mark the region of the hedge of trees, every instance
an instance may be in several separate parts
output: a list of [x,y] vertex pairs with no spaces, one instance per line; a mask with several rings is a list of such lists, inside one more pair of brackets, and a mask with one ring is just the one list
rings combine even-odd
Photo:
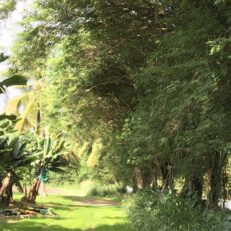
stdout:
[[157,188],[163,191],[177,191],[182,194],[193,192],[200,198],[207,197],[207,207],[215,207],[219,199],[230,195],[230,187],[231,109],[230,102],[231,92],[230,85],[231,61],[230,57],[231,41],[230,35],[231,7],[229,0],[194,1],[184,0],[122,0],[118,1],[108,0],[46,0],[36,0],[22,23],[25,30],[20,33],[13,50],[11,61],[13,65],[9,73],[20,74],[39,79],[41,86],[39,97],[39,105],[42,119],[41,123],[51,134],[61,134],[75,149],[99,177],[123,185],[130,184],[136,189]]

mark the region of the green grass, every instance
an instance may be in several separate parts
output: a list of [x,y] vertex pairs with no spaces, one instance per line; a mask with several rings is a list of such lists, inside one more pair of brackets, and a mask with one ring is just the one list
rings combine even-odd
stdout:
[[34,218],[21,219],[15,220],[0,220],[0,230],[3,231],[69,231],[73,230],[78,231],[82,230],[109,231],[123,231],[130,230],[126,217],[125,213],[120,206],[107,206],[97,207],[92,204],[88,204],[80,203],[82,199],[86,199],[86,198],[69,195],[67,196],[62,195],[56,196],[52,195],[45,198],[39,197],[38,199],[38,203],[48,207],[54,208],[59,217],[53,218],[42,216]]

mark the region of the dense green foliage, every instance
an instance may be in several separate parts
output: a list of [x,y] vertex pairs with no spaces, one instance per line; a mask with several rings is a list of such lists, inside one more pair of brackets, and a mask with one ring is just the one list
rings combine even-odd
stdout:
[[0,118],[0,152],[1,156],[0,165],[0,206],[8,204],[13,201],[13,192],[12,190],[13,186],[17,186],[20,192],[24,190],[25,195],[27,193],[27,189],[22,187],[28,185],[29,185],[35,174],[36,179],[43,169],[55,172],[59,172],[63,173],[64,171],[63,167],[67,166],[71,167],[71,162],[67,162],[68,156],[67,158],[68,151],[64,146],[64,142],[57,139],[53,142],[50,137],[42,139],[35,138],[32,133],[29,137],[23,134],[18,134],[20,133],[13,128],[16,122],[15,117],[3,115]]
[[1,0],[0,7],[0,20],[5,19],[9,16],[10,13],[14,10],[16,5],[16,1],[14,0],[3,0],[2,2]]
[[[134,190],[151,188],[174,193],[166,206],[175,211],[174,205],[190,192],[199,200],[207,197],[206,206],[212,208],[217,206],[219,199],[230,197],[230,190],[231,114],[230,100],[231,44],[230,30],[231,22],[231,5],[229,0],[194,1],[184,0],[179,1],[167,0],[160,1],[146,0],[123,0],[119,1],[105,0],[90,1],[86,0],[35,0],[33,7],[23,21],[24,31],[19,34],[11,60],[13,65],[9,73],[38,78],[42,86],[37,98],[39,107],[39,127],[43,127],[46,132],[53,135],[62,135],[80,159],[80,178],[96,178],[108,183],[113,183],[120,187],[131,185]],[[196,221],[199,215],[191,207],[191,203],[182,199]],[[152,219],[158,219],[162,212],[167,214],[167,210],[160,211],[155,218],[155,209],[147,216]],[[177,227],[171,228],[178,230],[184,224],[176,223]],[[206,223],[206,216],[200,221]],[[171,226],[171,218],[166,225]],[[195,226],[187,230],[195,230]]]
[[26,141],[23,137],[18,135],[18,134],[19,133],[14,130],[12,125],[13,121],[7,118],[5,118],[0,120],[0,148],[1,152],[0,172],[0,176],[2,180],[6,175],[10,173],[12,177],[13,182],[17,185],[19,185],[20,175],[20,170],[27,162],[27,153],[25,149]]
[[[214,204],[222,194],[228,194],[223,190],[227,180],[228,174],[225,168],[230,150],[230,107],[229,103],[230,91],[229,77],[230,65],[230,39],[229,35],[230,21],[230,5],[225,1],[204,2],[196,1],[122,1],[118,2],[108,1],[58,1],[36,1],[35,8],[24,21],[25,30],[21,33],[12,59],[15,67],[23,73],[32,73],[43,80],[41,103],[44,123],[51,133],[62,134],[80,151],[85,148],[85,159],[98,170],[112,173],[111,180],[136,185],[141,188],[156,184],[157,179],[162,177],[162,188],[174,188],[174,179],[179,178],[185,179],[184,191],[195,191],[200,198],[207,189],[202,186],[208,184],[211,189],[208,193],[209,204]],[[101,144],[100,152],[94,151],[96,142]],[[27,40],[27,46],[23,45]]]
[[195,200],[197,199],[189,195],[187,197],[181,198],[177,197],[173,195],[166,195],[159,192],[145,192],[141,193],[130,201],[130,204],[128,212],[133,225],[133,230],[142,231],[148,231],[152,230],[159,231],[229,231],[231,224],[228,211],[212,211],[203,209],[203,204]]

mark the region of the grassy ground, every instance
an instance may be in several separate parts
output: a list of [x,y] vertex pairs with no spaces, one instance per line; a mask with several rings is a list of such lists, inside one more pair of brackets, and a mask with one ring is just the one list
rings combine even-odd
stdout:
[[74,230],[77,231],[83,230],[108,231],[122,231],[131,230],[127,222],[125,213],[121,207],[117,204],[113,203],[109,203],[109,205],[104,205],[104,201],[93,198],[79,197],[75,195],[70,195],[70,193],[66,195],[50,195],[44,198],[39,196],[38,203],[50,208],[54,208],[59,217],[55,218],[51,218],[43,216],[34,218],[30,218],[17,220],[0,220],[0,230],[3,231],[68,231]]

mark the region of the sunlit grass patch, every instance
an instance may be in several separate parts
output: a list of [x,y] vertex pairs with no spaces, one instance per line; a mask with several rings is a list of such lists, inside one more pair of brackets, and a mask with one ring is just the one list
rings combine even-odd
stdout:
[[[48,197],[38,197],[37,203],[46,207],[53,208],[58,215],[58,217],[54,218],[43,216],[28,219],[4,220],[0,220],[1,231],[47,231],[55,231],[84,230],[113,231],[130,230],[129,227],[125,212],[120,207],[119,203],[115,204],[102,205],[102,206],[95,202],[104,200],[99,198],[94,198],[80,197],[73,195],[48,195]],[[18,200],[21,196],[17,193],[16,197]]]

